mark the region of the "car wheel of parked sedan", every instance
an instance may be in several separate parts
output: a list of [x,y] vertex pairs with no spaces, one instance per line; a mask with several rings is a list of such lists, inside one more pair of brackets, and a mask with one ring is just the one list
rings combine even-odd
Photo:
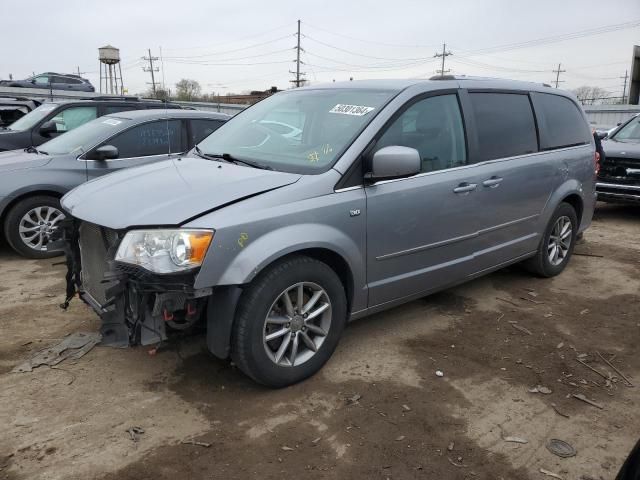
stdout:
[[337,345],[346,321],[347,311],[345,290],[336,273],[326,264],[306,256],[295,256],[286,259],[262,272],[248,287],[241,298],[234,325],[232,344],[232,358],[241,370],[256,381],[270,387],[282,387],[296,383],[316,373],[329,359]]
[[65,218],[58,199],[54,197],[39,195],[21,201],[11,208],[5,220],[4,230],[6,239],[11,247],[22,256],[36,259],[53,257],[62,253],[58,251],[49,251],[48,246],[52,234],[57,228],[61,220]]
[[578,223],[575,210],[569,203],[561,203],[556,210],[550,220],[545,231],[537,253],[534,257],[528,260],[525,265],[529,270],[538,275],[544,277],[551,277],[557,275],[562,272],[568,263],[573,251],[576,240]]

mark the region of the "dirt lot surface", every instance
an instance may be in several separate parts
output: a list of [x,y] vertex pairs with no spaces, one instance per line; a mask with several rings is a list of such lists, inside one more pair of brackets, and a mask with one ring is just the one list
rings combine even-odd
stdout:
[[[285,479],[289,478],[382,479],[546,479],[541,468],[565,479],[612,479],[640,433],[640,354],[640,209],[600,205],[593,224],[565,273],[551,280],[536,279],[516,267],[351,324],[329,364],[314,378],[288,389],[273,391],[256,386],[229,364],[207,355],[202,336],[183,339],[150,356],[146,348],[120,349],[97,347],[79,360],[62,362],[56,369],[41,367],[30,373],[11,373],[11,369],[35,352],[77,331],[94,331],[98,325],[96,316],[77,300],[66,313],[58,308],[63,292],[63,267],[19,258],[2,246],[0,252],[0,479]],[[574,458],[560,458],[547,451],[546,444],[554,438],[569,442],[578,452]],[[617,373],[597,356],[597,351],[611,363],[636,385],[629,388]],[[134,425],[145,430],[135,443],[125,431]],[[598,408],[572,397],[579,393],[604,408]],[[608,377],[609,381],[576,361],[577,357]],[[512,442],[514,436],[528,443]]]

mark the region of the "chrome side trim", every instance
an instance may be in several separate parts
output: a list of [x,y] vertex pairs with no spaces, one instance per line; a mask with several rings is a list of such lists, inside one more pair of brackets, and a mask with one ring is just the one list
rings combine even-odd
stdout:
[[334,193],[339,193],[351,191],[364,188],[363,185],[356,185],[358,186],[344,187],[346,188],[336,189],[335,188]]
[[[616,184],[601,182],[597,182],[596,184],[596,188],[600,187],[601,188],[614,188],[626,190],[635,190],[640,191],[640,186],[628,185],[620,184]],[[601,192],[604,193],[609,193],[607,192]]]
[[530,216],[497,225],[466,235],[461,236],[408,249],[375,257],[379,261],[419,252],[448,245],[462,241],[478,237],[491,232],[537,218],[540,214],[535,214]]
[[490,160],[482,162],[476,163],[430,172],[425,172],[409,177],[395,179],[383,180],[373,183],[368,186],[374,186],[381,185],[393,182],[404,181],[431,175],[445,174],[448,172],[462,170],[475,167],[500,163],[517,159],[535,157],[533,156],[545,155],[574,150],[583,148],[590,147],[590,144],[583,144],[585,145],[580,145],[553,150],[547,150],[521,155]]

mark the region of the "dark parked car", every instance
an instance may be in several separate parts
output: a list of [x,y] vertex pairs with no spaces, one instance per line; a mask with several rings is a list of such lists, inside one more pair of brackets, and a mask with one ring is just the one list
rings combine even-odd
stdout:
[[576,237],[590,226],[595,202],[595,144],[582,109],[573,95],[539,84],[463,77],[428,81],[355,81],[295,89],[275,94],[245,109],[200,143],[190,155],[87,182],[66,195],[61,203],[70,218],[60,230],[65,234],[69,265],[67,299],[78,293],[103,319],[103,343],[117,345],[159,342],[173,329],[184,329],[200,320],[206,323],[208,348],[218,357],[231,357],[242,371],[263,384],[281,388],[315,374],[331,356],[347,322],[429,294],[524,260],[535,275],[550,277],[560,274],[570,261]]
[[63,74],[52,72],[47,72],[22,80],[8,80],[0,81],[0,85],[10,87],[35,88],[57,90],[77,91],[90,92],[94,92],[95,88],[88,80],[78,75],[70,74]]
[[69,131],[89,121],[101,116],[124,111],[146,109],[180,109],[180,105],[153,100],[148,100],[135,97],[108,97],[104,96],[88,100],[46,102],[5,128],[0,130],[0,151],[20,149],[39,145],[61,134]]
[[10,96],[0,95],[0,130],[16,121],[23,116],[38,107],[43,102],[23,97]]
[[[59,198],[69,190],[86,181],[117,170],[168,159],[188,150],[223,124],[230,117],[224,114],[195,111],[171,110],[144,110],[112,114],[89,122],[66,134],[43,144],[38,148],[0,153],[0,217],[7,241],[18,253],[31,258],[42,258],[53,255],[47,248],[50,235],[64,217],[59,204]],[[170,197],[173,192],[164,192]]]
[[606,202],[640,204],[640,115],[636,115],[614,131],[610,136],[601,142],[605,153],[605,158],[600,167],[596,188],[598,200]]

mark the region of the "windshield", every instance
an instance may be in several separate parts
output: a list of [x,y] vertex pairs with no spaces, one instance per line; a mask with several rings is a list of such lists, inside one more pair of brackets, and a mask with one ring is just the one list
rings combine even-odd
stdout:
[[60,105],[53,103],[45,103],[30,112],[11,124],[7,128],[11,130],[19,131],[31,129],[33,126],[45,117],[52,111]]
[[197,145],[203,154],[214,155],[226,154],[240,160],[253,161],[277,170],[299,173],[314,173],[326,170],[332,165],[385,104],[396,94],[392,91],[336,88],[320,90],[296,90],[274,95],[260,102],[237,115]]
[[640,116],[637,116],[627,124],[621,128],[611,137],[615,140],[623,142],[640,142]]
[[68,132],[40,145],[37,149],[52,155],[67,154],[77,151],[78,153],[85,152],[94,146],[112,135],[122,130],[129,122],[128,120],[109,116],[105,116],[88,122]]

